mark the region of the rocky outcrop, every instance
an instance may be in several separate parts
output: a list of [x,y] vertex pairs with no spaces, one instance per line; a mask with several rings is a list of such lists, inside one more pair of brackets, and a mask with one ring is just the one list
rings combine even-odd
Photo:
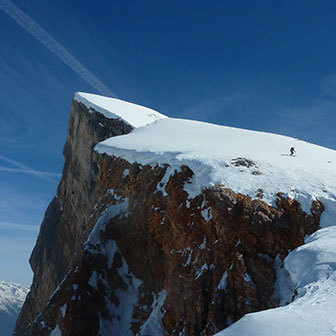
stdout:
[[34,272],[34,282],[17,324],[16,335],[49,335],[55,329],[65,335],[127,335],[129,330],[138,335],[211,335],[229,325],[247,313],[277,307],[278,299],[273,295],[276,278],[275,259],[283,260],[291,249],[303,244],[305,235],[310,234],[318,228],[323,206],[318,200],[312,203],[311,215],[303,212],[298,202],[285,198],[279,192],[275,208],[259,199],[255,200],[219,185],[205,190],[191,200],[183,187],[191,181],[194,172],[188,167],[183,165],[180,170],[172,172],[169,166],[144,166],[133,164],[119,158],[96,154],[91,148],[104,138],[129,132],[131,128],[119,120],[109,120],[97,113],[90,113],[83,105],[73,102],[70,118],[69,134],[64,152],[66,161],[63,176],[57,195],[48,208],[31,261]]
[[62,280],[70,267],[74,254],[82,249],[82,245],[88,235],[86,231],[90,210],[95,202],[95,196],[96,181],[98,174],[98,156],[93,148],[97,143],[109,137],[127,133],[131,131],[132,127],[119,120],[109,119],[97,112],[88,110],[84,105],[74,100],[71,107],[67,139],[63,152],[65,160],[62,179],[59,185],[56,196],[47,208],[37,241],[31,256],[30,262],[34,275],[33,283],[16,325],[16,335],[30,335],[33,321],[45,305],[53,292]]

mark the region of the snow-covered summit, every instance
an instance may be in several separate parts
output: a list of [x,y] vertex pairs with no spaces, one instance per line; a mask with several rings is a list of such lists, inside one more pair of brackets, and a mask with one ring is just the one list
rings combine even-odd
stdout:
[[[98,144],[95,149],[101,153],[105,153],[123,158],[130,162],[137,162],[141,164],[162,164],[167,163],[174,169],[178,169],[184,164],[190,167],[195,174],[191,183],[185,186],[191,197],[199,193],[202,188],[217,184],[221,184],[238,192],[254,197],[262,190],[264,201],[272,205],[277,193],[281,192],[290,197],[299,201],[305,211],[309,212],[312,200],[319,199],[326,206],[326,212],[323,217],[323,226],[328,226],[329,218],[336,214],[335,208],[336,196],[336,151],[315,145],[289,137],[269,133],[245,130],[236,128],[220,126],[207,123],[188,120],[165,118],[141,128],[136,129],[129,134],[108,139]],[[293,145],[298,153],[293,157],[289,155],[289,150]]]
[[[272,205],[277,192],[282,192],[287,196],[299,201],[306,212],[310,211],[312,201],[317,199],[323,203],[325,210],[321,218],[321,226],[325,228],[307,238],[307,244],[291,252],[285,260],[285,266],[279,270],[278,280],[287,279],[281,286],[282,290],[276,293],[280,300],[289,302],[296,288],[298,295],[295,301],[286,306],[247,315],[217,336],[243,335],[248,336],[304,335],[315,336],[336,334],[336,320],[333,308],[335,304],[336,270],[335,226],[336,222],[336,151],[308,143],[297,139],[279,135],[227,127],[187,120],[169,119],[161,119],[154,123],[134,130],[129,134],[105,140],[96,146],[96,151],[124,158],[130,162],[137,162],[141,164],[169,164],[168,175],[185,164],[189,166],[195,174],[189,184],[185,184],[184,188],[191,198],[200,192],[202,188],[216,184],[221,184],[238,192],[249,195],[253,198],[257,196],[258,192],[263,194],[263,200]],[[297,154],[290,157],[289,152],[290,147],[295,147]]]
[[[317,199],[323,203],[325,210],[321,217],[321,229],[311,236],[306,238],[306,245],[300,247],[290,253],[284,262],[284,267],[278,269],[278,281],[283,281],[274,295],[282,302],[290,302],[295,288],[297,294],[296,299],[289,305],[252,314],[248,314],[228,328],[218,334],[218,336],[242,335],[249,336],[304,335],[315,336],[336,334],[336,320],[334,312],[336,283],[336,225],[336,151],[293,138],[269,133],[252,131],[187,120],[166,118],[133,130],[128,134],[108,139],[98,144],[95,148],[98,152],[121,157],[132,163],[137,162],[143,165],[170,164],[166,174],[170,174],[183,165],[189,166],[195,172],[192,180],[185,184],[184,188],[192,198],[205,187],[219,184],[255,198],[259,194],[266,203],[273,204],[278,192],[297,200],[305,211],[309,213],[312,201]],[[295,147],[297,153],[293,156],[288,155],[291,147]],[[164,193],[164,186],[158,188]],[[168,181],[166,176],[162,181]]]
[[98,95],[80,92],[76,92],[74,99],[78,102],[82,102],[89,109],[93,109],[107,117],[107,118],[120,119],[135,128],[149,124],[159,119],[168,117],[160,113],[148,108],[138,105],[113,98],[106,97]]

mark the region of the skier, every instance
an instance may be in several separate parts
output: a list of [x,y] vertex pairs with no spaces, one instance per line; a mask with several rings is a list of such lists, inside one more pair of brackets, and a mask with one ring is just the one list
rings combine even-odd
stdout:
[[291,147],[290,150],[290,156],[294,155],[294,153],[296,153],[295,149],[293,148],[295,147]]

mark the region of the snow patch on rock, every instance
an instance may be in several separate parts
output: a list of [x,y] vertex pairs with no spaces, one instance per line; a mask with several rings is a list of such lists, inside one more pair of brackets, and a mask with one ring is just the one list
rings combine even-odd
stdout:
[[223,274],[223,275],[217,287],[219,291],[220,290],[226,290],[227,282],[228,274],[226,270]]
[[152,311],[149,317],[140,329],[140,335],[146,336],[167,335],[167,332],[163,326],[162,319],[164,315],[164,311],[163,307],[167,294],[165,288],[157,295],[153,295],[154,297],[153,303],[151,307]]
[[[118,299],[119,304],[117,305],[110,299],[110,295],[105,296],[105,301],[106,307],[110,313],[111,319],[100,317],[100,328],[99,332],[103,335],[114,333],[118,335],[129,335],[131,330],[132,322],[136,322],[133,318],[133,310],[138,302],[138,291],[142,281],[136,278],[129,270],[126,260],[122,255],[117,243],[113,240],[104,241],[101,234],[106,230],[106,226],[110,219],[117,217],[129,216],[128,210],[129,200],[126,198],[119,203],[109,206],[99,218],[86,243],[84,248],[91,253],[97,253],[107,255],[107,265],[109,270],[112,266],[115,254],[119,253],[121,257],[121,266],[116,271],[126,286],[126,289],[118,289],[113,291],[114,296]],[[98,289],[98,280],[103,282],[107,291],[111,291],[108,283],[106,279],[106,275],[93,271],[89,280],[89,283],[93,288]]]

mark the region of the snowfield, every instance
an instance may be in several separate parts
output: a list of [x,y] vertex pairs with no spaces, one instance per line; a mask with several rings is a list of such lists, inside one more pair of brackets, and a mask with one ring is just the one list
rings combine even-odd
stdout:
[[[336,168],[336,151],[305,142],[298,139],[269,133],[252,131],[188,120],[167,118],[163,116],[149,122],[146,118],[129,134],[108,139],[98,144],[95,148],[99,153],[105,153],[123,158],[131,163],[136,162],[143,165],[155,165],[169,164],[171,168],[166,171],[170,174],[184,165],[190,166],[195,175],[184,187],[191,199],[206,187],[220,184],[256,199],[258,193],[263,193],[263,201],[273,205],[277,193],[282,192],[287,196],[300,202],[304,211],[310,212],[311,202],[317,199],[323,203],[325,210],[321,218],[321,229],[306,239],[306,244],[291,252],[286,259],[281,279],[289,283],[279,286],[277,296],[288,297],[288,288],[295,288],[298,294],[293,302],[286,306],[247,315],[216,336],[255,336],[298,335],[313,336],[336,335]],[[142,108],[136,110],[127,110],[125,102],[108,100],[111,105],[101,107],[114,113],[111,117],[132,120],[134,112],[140,119]],[[98,108],[99,100],[91,101],[91,94],[84,97],[89,101],[80,100],[90,108]],[[289,157],[290,147],[295,147],[297,154]],[[118,115],[118,108],[127,115]],[[162,182],[167,182],[169,176],[165,176]],[[165,194],[164,185],[160,190]]]

